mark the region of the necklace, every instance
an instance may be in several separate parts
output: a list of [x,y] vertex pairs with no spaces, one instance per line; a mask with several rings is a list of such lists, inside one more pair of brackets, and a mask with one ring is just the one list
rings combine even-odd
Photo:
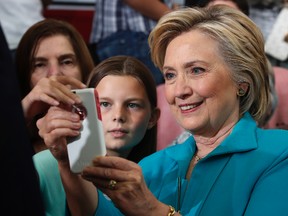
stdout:
[[202,157],[201,157],[196,154],[195,153],[191,161],[190,162],[186,175],[186,179],[189,181],[191,174],[194,168],[198,162],[202,159],[204,158]]
[[196,154],[195,155],[195,159],[198,163],[201,159],[204,159]]
[[[187,171],[186,176],[187,183],[183,192],[183,198],[184,198],[190,182],[190,178],[193,170],[196,165],[203,157],[201,157],[196,154],[195,153],[191,161]],[[178,188],[177,193],[178,197],[177,200],[177,205],[176,209],[178,213],[180,213],[181,207],[181,202],[182,204],[181,197],[181,192],[182,188],[181,179],[182,178],[178,177]]]

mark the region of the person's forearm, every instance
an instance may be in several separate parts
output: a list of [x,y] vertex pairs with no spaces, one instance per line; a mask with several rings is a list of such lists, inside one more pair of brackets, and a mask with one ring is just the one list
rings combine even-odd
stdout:
[[29,99],[27,95],[26,97],[22,99],[21,104],[22,104],[22,108],[25,120],[27,125],[29,124],[35,115],[35,112],[34,114],[32,109],[31,111],[31,101],[30,103]]
[[59,168],[64,189],[66,193],[67,202],[71,215],[76,215],[78,216],[83,215],[87,216],[92,215],[94,214],[97,207],[98,201],[98,195],[97,191],[95,187],[92,183],[85,180],[79,175],[75,174],[70,171],[69,165],[62,166],[62,168],[60,164]]
[[146,16],[156,21],[158,21],[162,16],[172,10],[165,4],[158,0],[123,0],[125,3],[137,11]]

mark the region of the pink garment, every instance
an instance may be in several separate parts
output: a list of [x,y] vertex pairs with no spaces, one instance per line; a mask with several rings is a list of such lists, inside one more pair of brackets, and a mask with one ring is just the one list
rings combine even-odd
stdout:
[[177,122],[172,113],[171,112],[169,105],[167,102],[165,94],[165,88],[164,84],[162,84],[157,86],[158,107],[160,108],[161,112],[161,114],[157,124],[157,150],[163,149],[164,148],[170,145],[184,130]]
[[287,68],[277,67],[273,67],[274,71],[275,79],[275,85],[276,91],[278,98],[278,104],[274,112],[274,113],[268,122],[264,127],[265,128],[280,128],[288,130],[288,70]]

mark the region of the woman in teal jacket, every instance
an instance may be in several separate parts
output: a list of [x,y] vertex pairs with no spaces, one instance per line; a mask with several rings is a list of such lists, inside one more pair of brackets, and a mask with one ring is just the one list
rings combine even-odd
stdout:
[[[288,168],[288,153],[287,144],[288,138],[287,131],[274,130],[270,131],[257,128],[256,124],[247,112],[242,119],[237,123],[229,136],[222,142],[220,146],[198,162],[193,171],[189,184],[185,177],[185,173],[189,164],[187,163],[195,153],[196,149],[195,140],[191,137],[182,145],[169,148],[164,151],[144,160],[141,164],[147,185],[156,197],[164,202],[174,206],[184,214],[195,215],[254,215],[285,215],[288,211],[288,206],[285,204],[288,192],[286,184],[288,177],[287,166]],[[167,166],[151,166],[151,164],[156,164],[159,161]]]
[[[269,86],[269,70],[264,48],[264,41],[261,32],[253,22],[240,11],[224,6],[214,6],[207,8],[186,8],[171,12],[161,18],[149,37],[152,60],[162,70],[165,80],[165,95],[172,112],[181,126],[191,133],[191,137],[182,144],[169,147],[145,158],[137,164],[122,158],[109,156],[94,158],[92,166],[86,167],[80,177],[72,174],[62,163],[58,163],[67,197],[67,202],[72,214],[94,215],[174,215],[229,216],[288,215],[288,130],[264,130],[257,126],[262,124],[271,106],[271,98]],[[45,145],[58,147],[57,137],[44,128],[42,131],[49,140]],[[61,158],[55,158],[61,162]]]
[[[204,158],[199,161],[195,167],[189,182],[185,177],[189,164],[197,149],[195,141],[192,136],[186,140],[183,144],[170,147],[156,153],[142,160],[140,164],[147,185],[157,199],[165,203],[175,206],[175,210],[181,210],[182,215],[202,215],[206,216],[215,215],[219,216],[236,215],[254,216],[259,215],[287,215],[288,209],[287,203],[288,155],[287,143],[288,137],[287,131],[281,130],[267,130],[259,129],[250,114],[246,113],[242,119],[236,124],[231,134],[222,142],[220,146]],[[102,198],[98,204],[97,215],[113,215],[114,213],[109,214],[105,202],[108,201]]]

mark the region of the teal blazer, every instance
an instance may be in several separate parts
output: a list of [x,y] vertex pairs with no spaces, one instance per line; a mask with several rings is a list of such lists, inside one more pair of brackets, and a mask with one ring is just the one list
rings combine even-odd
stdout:
[[[288,130],[266,130],[258,128],[255,122],[247,112],[235,126],[230,134],[219,146],[203,159],[197,163],[192,173],[190,182],[186,181],[185,177],[190,161],[196,150],[195,142],[192,136],[182,144],[169,147],[143,159],[139,164],[142,168],[146,183],[151,191],[159,200],[180,210],[182,215],[199,216],[287,216],[288,212]],[[59,216],[68,214],[65,194],[59,174],[57,162],[53,157],[48,149],[35,155],[33,159],[39,176],[41,190],[47,215]],[[99,203],[95,215],[122,215],[111,201],[99,191]]]
[[[256,123],[247,112],[241,120],[237,123],[228,137],[215,149],[208,155],[196,164],[189,183],[185,178],[189,163],[195,152],[196,148],[195,141],[192,136],[182,144],[169,147],[143,159],[140,163],[148,187],[159,200],[180,210],[182,215],[217,216],[272,216],[288,216],[288,131],[282,130],[266,130],[258,128]],[[105,198],[100,196],[99,204],[96,215],[116,215],[117,210]]]

